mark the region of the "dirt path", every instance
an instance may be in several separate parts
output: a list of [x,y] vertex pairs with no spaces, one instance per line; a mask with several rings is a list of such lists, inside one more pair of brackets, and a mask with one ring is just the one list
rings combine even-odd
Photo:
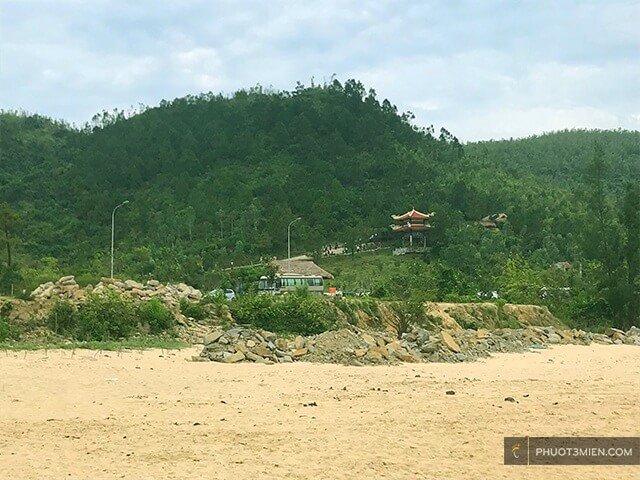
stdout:
[[[182,479],[219,478],[352,479],[356,478],[421,479],[513,479],[611,479],[640,478],[640,467],[519,467],[502,465],[502,436],[640,435],[640,347],[594,345],[590,346],[561,346],[531,354],[503,354],[478,363],[405,365],[397,367],[349,367],[300,363],[270,366],[251,364],[232,365],[187,362],[193,351],[166,352],[156,351],[99,354],[89,351],[61,351],[0,354],[0,479]],[[514,397],[519,403],[504,402],[506,396]]]

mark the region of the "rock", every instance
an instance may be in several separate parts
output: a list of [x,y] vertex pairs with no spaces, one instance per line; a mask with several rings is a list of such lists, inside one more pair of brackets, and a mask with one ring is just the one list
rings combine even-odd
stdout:
[[626,333],[627,336],[636,336],[640,337],[640,328],[636,327],[637,326],[632,326]]
[[547,336],[547,342],[551,344],[557,344],[561,343],[562,339],[557,333],[548,333]]
[[570,342],[571,341],[574,339],[574,335],[572,331],[570,330],[561,330],[557,332],[562,338],[563,339]]
[[489,330],[485,329],[478,329],[476,332],[476,337],[479,339],[484,339],[488,338],[490,334]]
[[140,290],[144,289],[144,286],[138,282],[137,282],[133,280],[126,280],[124,283],[126,289],[129,290],[136,289]]
[[68,276],[64,276],[59,279],[57,283],[59,284],[63,284],[67,282],[72,281],[75,283],[75,277],[74,275],[70,275]]
[[307,354],[308,353],[308,349],[306,348],[301,348],[293,350],[292,355],[293,358],[298,358],[303,356]]
[[367,351],[365,358],[378,362],[383,361],[385,357],[382,354],[379,347],[376,346],[371,348]]
[[284,355],[283,357],[279,358],[279,361],[282,363],[292,363],[293,361],[292,357],[288,355]]
[[367,349],[363,349],[365,348],[361,349],[357,349],[354,351],[354,355],[357,357],[362,357],[366,355],[367,351]]
[[455,391],[451,390],[447,390],[449,391],[446,391],[446,395],[455,395]]
[[400,361],[410,363],[416,363],[418,360],[415,356],[408,352],[401,350],[396,352],[395,351],[395,355]]
[[276,347],[281,350],[288,350],[289,348],[289,342],[284,338],[277,338],[275,342]]
[[267,357],[271,355],[273,353],[270,349],[263,345],[257,345],[257,346],[253,348],[253,352],[263,357]]
[[423,353],[433,353],[437,351],[439,346],[440,345],[436,342],[430,342],[426,343],[420,347],[420,351]]
[[254,362],[262,363],[265,359],[262,357],[250,351],[247,351],[244,355],[250,360]]
[[245,355],[241,352],[232,353],[224,352],[222,358],[222,362],[227,363],[234,363],[239,362],[245,359]]
[[397,350],[401,348],[402,348],[400,343],[398,340],[394,340],[394,341],[387,343],[386,343],[385,347],[389,350]]
[[155,288],[161,285],[159,281],[157,280],[152,280],[154,279],[150,280],[149,279],[146,283],[148,287],[149,286]]
[[513,403],[517,401],[512,397],[507,397],[503,400],[505,401]]
[[601,344],[611,344],[613,343],[611,339],[607,336],[603,334],[594,334],[593,337],[594,342]]
[[610,327],[605,331],[605,334],[610,337],[612,337],[616,334],[618,334],[624,336],[625,336],[625,332],[622,330],[616,328]]
[[376,346],[378,345],[375,339],[372,335],[366,333],[362,333],[361,336],[362,339],[370,346]]
[[248,348],[252,348],[256,346],[256,342],[252,340],[247,340],[246,345]]
[[303,349],[306,345],[306,340],[301,336],[297,336],[294,340],[294,348],[297,349]]
[[619,340],[624,343],[625,338],[626,340],[626,335],[623,333],[618,332],[614,332],[611,336],[611,337],[614,341]]
[[458,344],[449,333],[444,330],[440,332],[440,336],[443,344],[450,350],[456,353],[460,352],[460,347]]

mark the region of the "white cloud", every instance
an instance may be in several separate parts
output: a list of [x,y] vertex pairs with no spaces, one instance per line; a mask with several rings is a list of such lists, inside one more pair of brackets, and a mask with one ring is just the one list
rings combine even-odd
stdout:
[[0,105],[5,108],[21,108],[82,123],[100,110],[158,101],[209,90],[227,92],[257,84],[291,90],[297,81],[324,80],[337,73],[339,79],[358,78],[403,110],[414,111],[418,124],[443,126],[464,140],[525,135],[564,127],[638,127],[640,68],[640,3],[620,0],[509,2],[500,1],[330,0],[313,4],[283,0],[269,2],[184,0],[180,2],[141,0],[134,2],[61,0],[55,3],[24,0],[4,0],[0,22]]

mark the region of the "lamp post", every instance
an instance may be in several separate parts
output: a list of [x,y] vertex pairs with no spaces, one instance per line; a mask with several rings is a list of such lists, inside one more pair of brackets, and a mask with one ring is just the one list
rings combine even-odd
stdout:
[[287,267],[290,272],[291,269],[290,265],[291,253],[291,245],[290,236],[291,226],[296,222],[302,219],[300,218],[302,217],[297,217],[297,218],[290,222],[288,226],[288,234],[287,232],[288,240],[288,267]]
[[112,216],[111,243],[111,263],[110,278],[113,278],[114,274],[114,250],[115,228],[115,214],[117,209],[129,203],[129,201],[127,200],[120,204],[115,207],[112,212]]

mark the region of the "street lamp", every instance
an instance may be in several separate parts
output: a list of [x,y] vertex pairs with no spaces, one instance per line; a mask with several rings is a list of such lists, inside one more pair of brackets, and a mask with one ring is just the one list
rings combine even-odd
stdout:
[[111,263],[110,278],[114,279],[113,278],[114,274],[114,249],[115,227],[115,214],[117,209],[129,203],[130,201],[126,200],[114,208],[112,214],[112,218],[111,241]]
[[290,222],[288,226],[288,235],[287,233],[288,239],[288,269],[290,272],[291,268],[290,264],[291,254],[291,245],[290,236],[291,226],[296,222],[302,219],[301,217],[297,217],[297,218]]

